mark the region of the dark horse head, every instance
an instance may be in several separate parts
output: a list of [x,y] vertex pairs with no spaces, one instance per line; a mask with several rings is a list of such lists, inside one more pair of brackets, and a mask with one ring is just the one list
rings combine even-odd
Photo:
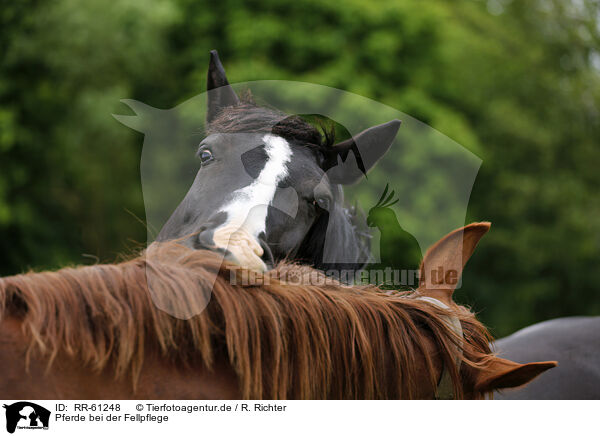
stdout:
[[183,238],[185,244],[195,248],[207,248],[223,251],[230,260],[247,267],[263,270],[270,264],[285,258],[296,260],[324,269],[325,264],[360,268],[367,260],[368,247],[356,230],[352,215],[344,208],[342,185],[356,183],[390,148],[401,122],[396,120],[370,128],[343,142],[335,143],[332,135],[314,126],[299,116],[285,114],[241,100],[230,86],[217,54],[213,50],[208,73],[207,136],[200,142],[197,154],[201,166],[188,193],[159,233],[158,241]]

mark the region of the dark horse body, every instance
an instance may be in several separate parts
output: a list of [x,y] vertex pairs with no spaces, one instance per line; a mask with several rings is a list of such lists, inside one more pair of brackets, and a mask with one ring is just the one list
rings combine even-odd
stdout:
[[495,342],[494,347],[501,357],[520,362],[542,358],[560,361],[560,365],[550,373],[544,374],[531,383],[519,390],[509,390],[495,395],[495,399],[554,399],[558,400],[575,399],[600,399],[600,317],[571,317],[551,320],[530,326]]

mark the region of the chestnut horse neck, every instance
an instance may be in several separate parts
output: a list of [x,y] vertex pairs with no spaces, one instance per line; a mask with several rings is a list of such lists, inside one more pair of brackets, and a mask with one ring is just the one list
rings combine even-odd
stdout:
[[[87,367],[98,370],[110,368],[120,377],[129,374],[135,383],[151,353],[185,368],[195,364],[214,369],[216,362],[228,362],[237,375],[240,394],[242,398],[407,398],[434,398],[442,366],[448,370],[454,398],[480,398],[485,392],[476,390],[476,373],[491,362],[488,332],[464,307],[454,314],[462,326],[464,339],[447,323],[448,311],[412,297],[416,294],[386,295],[374,287],[347,287],[331,282],[319,286],[309,284],[316,278],[321,281],[325,278],[312,268],[282,264],[264,276],[266,284],[261,286],[243,286],[230,284],[230,274],[216,253],[192,250],[173,243],[152,244],[143,256],[118,265],[97,265],[37,274],[32,273],[0,279],[0,316],[19,318],[30,341],[30,354],[41,350],[49,364],[66,354]],[[188,320],[176,319],[157,309],[149,296],[146,277],[148,270],[155,276],[153,293],[175,297],[174,304],[205,304],[207,296],[212,299],[204,312]],[[455,364],[460,357],[460,370]],[[167,379],[169,374],[156,374]]]
[[[441,377],[436,389],[435,398],[441,400],[454,399],[453,384],[451,374],[448,368],[444,366]],[[463,330],[460,320],[456,315],[452,314],[453,315],[444,316],[449,326],[459,338],[463,338]],[[416,297],[419,300],[428,302],[436,306],[446,310],[450,310],[449,306],[434,298],[426,296]],[[458,369],[460,369],[462,358],[462,347],[457,345],[455,348],[455,364]]]

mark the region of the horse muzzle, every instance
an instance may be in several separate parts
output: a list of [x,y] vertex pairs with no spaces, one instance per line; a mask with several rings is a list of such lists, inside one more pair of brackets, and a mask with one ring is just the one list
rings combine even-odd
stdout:
[[196,238],[196,243],[197,247],[221,252],[225,253],[225,259],[253,271],[264,272],[269,269],[263,258],[264,254],[268,263],[273,264],[273,257],[269,248],[265,241],[257,238],[252,235],[243,226],[231,225],[225,225],[214,229],[208,229],[199,233]]

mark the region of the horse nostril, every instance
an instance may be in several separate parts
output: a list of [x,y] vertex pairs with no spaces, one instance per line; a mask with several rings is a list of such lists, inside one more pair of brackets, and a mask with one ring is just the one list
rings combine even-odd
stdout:
[[215,244],[213,239],[213,235],[214,231],[212,230],[203,230],[199,232],[196,238],[196,243],[199,249],[200,248],[209,249],[215,247]]

